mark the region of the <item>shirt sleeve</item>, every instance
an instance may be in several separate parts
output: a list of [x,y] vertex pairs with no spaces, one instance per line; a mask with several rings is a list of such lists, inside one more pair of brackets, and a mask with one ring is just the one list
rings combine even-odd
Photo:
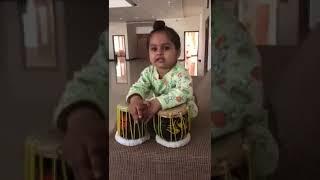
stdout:
[[151,81],[150,83],[151,73],[150,66],[146,68],[142,71],[142,72],[137,82],[134,83],[130,88],[126,98],[126,102],[128,102],[130,96],[134,95],[132,94],[137,94],[141,96],[144,99],[149,95],[151,87]]
[[106,117],[108,97],[108,90],[107,86],[108,82],[107,78],[108,70],[108,64],[106,58],[106,46],[105,42],[106,40],[105,33],[102,33],[99,40],[99,44],[97,50],[91,59],[88,65],[84,66],[80,71],[74,73],[74,76],[72,80],[68,82],[64,91],[55,110],[54,115],[54,124],[60,128],[64,128],[65,124],[65,119],[70,112],[75,108],[82,106],[93,108],[104,118]]
[[174,83],[170,86],[174,87],[170,89],[170,91],[166,94],[164,94],[157,97],[157,98],[161,105],[162,110],[172,108],[181,104],[185,103],[193,97],[193,91],[192,80],[190,76],[186,70],[184,69],[177,73],[174,77],[171,83]]

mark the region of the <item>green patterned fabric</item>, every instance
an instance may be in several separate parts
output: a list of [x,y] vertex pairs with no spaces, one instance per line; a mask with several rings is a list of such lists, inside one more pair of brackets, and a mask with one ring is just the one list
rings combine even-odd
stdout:
[[212,77],[211,112],[217,112],[224,113],[225,126],[221,128],[215,127],[212,130],[212,140],[242,129],[246,129],[247,137],[256,143],[255,150],[255,156],[257,167],[256,175],[267,175],[273,172],[277,166],[278,160],[278,147],[273,137],[268,129],[267,114],[262,105],[262,89],[259,72],[260,72],[260,56],[249,34],[241,23],[235,18],[224,13],[222,2],[218,0],[213,6],[212,11],[212,30],[213,34],[212,67]]
[[108,102],[108,87],[107,89],[108,82],[107,77],[108,71],[108,67],[106,49],[106,37],[105,33],[102,33],[99,39],[98,48],[91,59],[89,64],[81,69],[79,72],[75,72],[73,79],[69,82],[67,84],[64,92],[54,113],[54,122],[57,126],[64,121],[63,117],[71,107],[74,107],[78,105],[85,106],[95,107],[100,113],[105,118]]
[[186,103],[190,111],[192,119],[198,115],[198,110],[193,93],[192,79],[187,70],[182,66],[177,64],[161,79],[159,79],[159,75],[157,71],[155,66],[151,65],[145,68],[142,72],[138,81],[133,84],[130,89],[128,93],[127,98],[134,94],[139,94],[145,100],[149,95],[152,92],[155,97],[160,102],[162,110],[163,110],[175,107],[181,104]]

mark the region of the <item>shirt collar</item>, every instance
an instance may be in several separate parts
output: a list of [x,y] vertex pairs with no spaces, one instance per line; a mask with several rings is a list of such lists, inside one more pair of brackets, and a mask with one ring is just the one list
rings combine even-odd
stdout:
[[[162,79],[170,77],[171,75],[177,67],[178,65],[178,63],[176,63],[176,65],[170,69],[170,71],[166,73]],[[157,70],[155,66],[152,66],[153,70],[153,77],[154,75],[155,79],[160,80],[159,76],[159,72],[158,74]]]

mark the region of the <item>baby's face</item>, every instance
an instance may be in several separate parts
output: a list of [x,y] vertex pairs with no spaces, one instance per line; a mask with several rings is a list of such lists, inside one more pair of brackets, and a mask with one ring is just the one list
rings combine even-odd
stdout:
[[174,45],[167,36],[166,33],[162,32],[156,32],[151,36],[149,46],[149,56],[151,64],[161,69],[169,69],[173,67],[175,65],[180,54],[180,51],[176,49]]

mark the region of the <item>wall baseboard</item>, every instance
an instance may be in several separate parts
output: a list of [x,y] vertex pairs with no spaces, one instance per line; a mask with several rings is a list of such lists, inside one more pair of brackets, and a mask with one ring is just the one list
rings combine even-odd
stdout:
[[127,59],[127,61],[136,60],[141,58],[130,58],[132,59]]

